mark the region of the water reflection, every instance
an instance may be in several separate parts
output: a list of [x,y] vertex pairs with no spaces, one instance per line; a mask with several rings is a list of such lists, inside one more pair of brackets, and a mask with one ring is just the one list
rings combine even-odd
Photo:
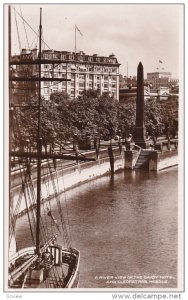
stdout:
[[[134,172],[130,171],[123,172],[116,174],[112,177],[106,176],[82,185],[68,192],[66,196],[68,204],[73,244],[81,252],[80,275],[80,288],[136,288],[140,287],[151,288],[167,288],[176,287],[177,283],[177,202],[178,198],[177,187],[178,173],[176,168],[164,171],[158,174],[138,171]],[[142,281],[143,276],[156,276],[158,283],[151,280]],[[131,282],[127,279],[132,277],[140,278],[140,281]],[[23,226],[19,226],[19,235],[24,235]],[[159,276],[172,276],[166,282]],[[111,276],[114,280],[107,280],[106,276]]]

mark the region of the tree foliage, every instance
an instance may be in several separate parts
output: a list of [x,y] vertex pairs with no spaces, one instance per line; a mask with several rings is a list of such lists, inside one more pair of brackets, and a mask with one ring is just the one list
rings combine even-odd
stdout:
[[124,139],[128,134],[129,133],[133,133],[135,124],[136,110],[136,105],[134,99],[130,99],[130,101],[125,104],[118,103],[118,132]]
[[[135,99],[131,99],[125,104],[121,104],[107,93],[100,94],[98,90],[86,90],[76,99],[70,99],[67,93],[61,92],[52,94],[49,101],[42,99],[41,108],[41,132],[43,146],[57,144],[62,145],[68,141],[93,139],[98,138],[113,138],[118,134],[125,138],[128,132],[134,132],[135,124],[135,118],[136,110]],[[32,98],[29,105],[23,102],[23,106],[11,112],[11,121],[13,132],[13,147],[22,148],[26,146],[28,142],[35,148],[37,144],[38,126],[38,99]],[[177,120],[177,105],[170,105],[170,101],[167,109],[165,105],[153,99],[145,101],[145,123],[146,129],[149,135],[159,136],[167,124],[174,123],[174,120]]]
[[161,134],[162,118],[162,108],[160,104],[154,99],[150,99],[146,101],[145,106],[145,124],[146,130],[149,136],[153,136],[157,137]]

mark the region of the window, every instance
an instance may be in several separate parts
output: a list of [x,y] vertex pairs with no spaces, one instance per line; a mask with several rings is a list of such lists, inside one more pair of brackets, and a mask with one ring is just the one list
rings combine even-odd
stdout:
[[46,81],[45,83],[44,81],[44,87],[49,87],[50,83],[51,82]]
[[80,74],[79,77],[79,79],[84,80],[85,79],[85,75],[84,74]]
[[62,65],[62,70],[66,70],[66,65]]
[[93,75],[89,75],[89,80],[92,80],[93,79]]
[[74,60],[74,56],[73,55],[69,55],[69,59],[72,60]]
[[78,60],[83,61],[83,57],[82,56],[78,56]]
[[82,66],[80,66],[79,69],[79,71],[83,72],[87,71],[86,67]]
[[108,81],[108,76],[104,76],[104,80],[107,81]]

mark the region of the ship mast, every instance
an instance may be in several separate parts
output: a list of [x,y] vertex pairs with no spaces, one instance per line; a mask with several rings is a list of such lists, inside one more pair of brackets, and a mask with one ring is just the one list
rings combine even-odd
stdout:
[[[42,153],[42,139],[41,116],[41,107],[42,103],[41,90],[41,81],[55,81],[60,82],[67,81],[71,81],[70,79],[46,77],[44,78],[41,77],[41,65],[44,64],[42,57],[42,8],[40,8],[40,13],[39,36],[39,48],[38,59],[33,60],[25,59],[19,61],[15,60],[11,57],[11,9],[9,5],[9,88],[10,108],[11,110],[11,103],[15,104],[14,103],[11,92],[12,86],[12,82],[17,82],[21,81],[26,82],[34,82],[34,81],[38,83],[38,115],[37,152],[25,151],[12,151],[11,144],[11,121],[10,124],[10,135],[9,139],[10,141],[9,150],[10,160],[12,156],[13,157],[19,157],[32,158],[37,159],[37,192],[36,215],[36,255],[39,256],[41,252],[40,238],[41,240],[40,231],[41,209],[41,166],[42,160],[50,158],[53,159],[79,160],[82,161],[95,161],[95,158],[80,157],[73,155],[69,155],[61,153],[59,154],[54,154],[48,153],[46,154]],[[11,65],[38,65],[38,77],[26,76],[14,76],[11,72]],[[45,63],[51,63],[55,62],[50,60],[48,61],[45,60]],[[15,109],[18,105],[14,105]],[[11,171],[9,176],[11,179]]]
[[40,16],[39,35],[39,52],[38,56],[39,62],[38,66],[39,72],[38,91],[38,98],[39,96],[38,105],[38,130],[37,145],[38,155],[37,174],[37,214],[36,233],[36,254],[40,255],[40,211],[41,191],[41,163],[42,145],[41,126],[41,50],[42,30],[42,8],[40,8]]

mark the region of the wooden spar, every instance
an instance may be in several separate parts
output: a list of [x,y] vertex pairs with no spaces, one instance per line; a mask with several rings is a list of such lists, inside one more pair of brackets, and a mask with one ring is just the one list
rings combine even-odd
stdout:
[[[40,215],[41,187],[41,162],[42,146],[41,127],[41,79],[41,64],[39,64],[39,72],[38,91],[39,95],[38,110],[38,132],[37,149],[38,154],[37,173],[37,209],[36,216],[37,220],[36,225],[36,254],[39,255],[40,255]],[[42,29],[42,10],[40,7],[40,16],[39,35],[39,62],[41,58],[41,49]]]
[[[39,82],[44,81],[56,81],[60,82],[65,81],[71,81],[71,79],[59,78],[54,78],[48,77],[50,78],[45,77],[47,78],[43,77],[41,79],[40,75],[39,77],[19,77],[11,76],[10,79],[10,81],[32,81],[30,82],[35,81]],[[40,67],[40,64],[39,65]]]
[[[37,65],[39,64],[39,60],[37,59],[34,60],[30,59],[26,59],[20,60],[20,61],[13,58],[12,59],[9,65]],[[58,64],[65,63],[69,63],[72,61],[65,59],[47,59],[41,58],[40,64]],[[100,65],[107,66],[105,65],[112,66],[112,63],[108,62],[100,62]],[[92,65],[97,65],[97,62],[91,62]],[[119,66],[122,64],[117,63],[114,65]]]
[[[94,158],[89,158],[79,155],[78,156],[66,154],[49,154],[41,153],[40,156],[41,159],[49,159],[47,158],[54,159],[58,159],[73,160],[90,161],[96,161],[96,159]],[[15,157],[35,158],[38,158],[39,156],[40,155],[36,152],[17,152],[11,151],[10,154],[10,156]]]

